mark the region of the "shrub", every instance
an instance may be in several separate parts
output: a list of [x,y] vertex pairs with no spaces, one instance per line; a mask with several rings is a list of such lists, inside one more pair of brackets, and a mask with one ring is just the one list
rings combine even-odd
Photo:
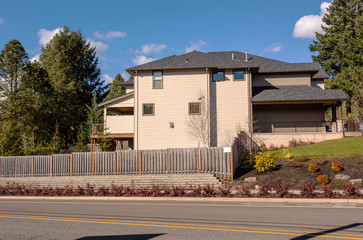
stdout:
[[64,196],[73,196],[74,194],[74,192],[72,186],[65,186],[65,188],[63,190],[61,195]]
[[272,188],[276,191],[275,196],[281,198],[288,198],[293,196],[293,194],[289,193],[289,189],[291,186],[291,184],[289,182],[284,184],[280,181],[276,181],[276,182],[272,184]]
[[231,197],[232,195],[231,188],[232,188],[230,184],[225,184],[220,187],[219,186],[216,192],[216,196],[223,197]]
[[318,168],[317,164],[313,163],[311,163],[308,165],[308,169],[310,173],[314,173],[318,171],[319,170],[319,166]]
[[320,195],[320,197],[327,198],[333,198],[338,197],[341,195],[338,193],[333,191],[333,188],[331,184],[327,184],[323,186],[323,191]]
[[242,197],[250,197],[251,195],[250,189],[245,185],[243,184],[239,185],[241,186],[236,186],[237,190],[236,195]]
[[99,196],[109,196],[110,192],[109,188],[104,187],[100,187],[97,192],[96,195]]
[[317,178],[318,183],[324,184],[328,184],[329,183],[329,179],[327,175],[319,175]]
[[112,184],[111,186],[110,195],[113,196],[121,196],[123,195],[123,191],[124,187],[122,186],[123,185],[119,186]]
[[172,188],[170,192],[170,195],[168,196],[173,197],[182,197],[186,195],[185,188],[181,186],[175,186],[177,187],[172,186]]
[[202,188],[202,197],[214,197],[216,193],[213,185],[209,185],[209,184],[203,187]]
[[339,172],[343,170],[343,168],[339,161],[334,161],[332,164],[331,169],[336,172]]
[[282,150],[283,156],[285,159],[290,160],[294,157],[293,156],[291,153],[289,148],[283,148]]
[[74,190],[73,193],[74,196],[80,196],[85,195],[85,191],[82,187],[78,186],[77,189]]
[[190,186],[190,188],[191,190],[186,193],[186,196],[191,197],[198,197],[202,195],[202,188],[199,184],[197,187]]
[[258,197],[265,198],[269,196],[270,195],[269,190],[270,192],[270,186],[264,182],[261,182],[258,186],[258,191],[256,195]]
[[136,190],[136,191],[138,195],[145,197],[145,196],[149,196],[151,195],[151,191],[150,191],[149,187],[143,187]]
[[272,158],[270,153],[264,154],[261,152],[259,152],[258,155],[255,156],[255,163],[254,168],[256,168],[258,172],[263,172],[271,170],[275,168],[274,161],[274,159]]
[[85,190],[85,195],[90,196],[94,196],[95,194],[94,186],[93,186],[88,183],[87,184]]
[[362,196],[362,195],[357,187],[353,185],[353,184],[349,182],[349,183],[343,185],[343,191],[344,195],[351,197],[358,197]]
[[316,143],[313,141],[304,141],[300,139],[299,140],[293,139],[289,141],[289,145],[287,146],[292,147],[296,147],[308,145]]
[[316,196],[315,189],[315,185],[312,183],[306,183],[301,186],[300,187],[300,196],[304,198],[314,198]]

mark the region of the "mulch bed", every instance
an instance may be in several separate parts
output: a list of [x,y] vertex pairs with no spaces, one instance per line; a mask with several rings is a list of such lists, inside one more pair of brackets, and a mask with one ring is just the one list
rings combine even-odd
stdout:
[[[342,185],[348,182],[350,180],[335,180],[335,174],[344,174],[350,176],[350,179],[363,179],[363,156],[341,156],[339,157],[330,157],[308,158],[307,157],[290,160],[283,159],[275,160],[276,168],[272,171],[262,173],[258,173],[256,169],[253,168],[253,164],[246,164],[237,168],[235,175],[238,178],[234,180],[234,184],[244,184],[251,188],[255,188],[255,186],[262,182],[266,183],[279,181],[284,182],[291,182],[291,189],[296,189],[300,186],[306,183],[311,182],[316,184],[317,189],[322,188],[321,184],[317,183],[316,178],[320,175],[327,175],[334,189],[342,189]],[[334,172],[331,168],[332,161],[339,161],[345,170],[338,172]],[[320,171],[311,174],[308,170],[309,163],[316,163],[320,169]],[[255,177],[257,178],[256,182],[245,182],[244,179],[248,177]],[[362,188],[362,184],[357,187]]]

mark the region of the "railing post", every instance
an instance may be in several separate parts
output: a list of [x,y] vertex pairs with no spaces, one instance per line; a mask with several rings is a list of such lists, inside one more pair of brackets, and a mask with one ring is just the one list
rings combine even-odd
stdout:
[[14,176],[16,179],[16,171],[17,167],[16,160],[17,160],[15,156],[14,161]]
[[196,151],[197,157],[197,167],[198,175],[200,173],[199,160],[199,148],[196,149],[197,153]]
[[73,167],[73,153],[71,153],[71,176],[73,176],[73,170],[74,172]]
[[34,177],[34,156],[32,156],[32,177]]
[[166,159],[167,161],[166,166],[167,170],[167,174],[169,174],[169,153],[168,155],[169,152],[167,148],[166,151]]
[[142,150],[140,150],[140,176],[142,173]]
[[114,165],[115,163],[115,167],[114,172],[116,176],[117,174],[117,151],[115,151],[115,161]]
[[53,155],[51,155],[51,173],[50,175],[52,178],[53,174]]

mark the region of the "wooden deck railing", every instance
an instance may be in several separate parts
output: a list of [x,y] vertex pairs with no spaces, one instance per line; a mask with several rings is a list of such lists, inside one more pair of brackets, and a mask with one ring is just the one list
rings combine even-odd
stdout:
[[230,148],[217,147],[205,148],[173,148],[157,150],[131,150],[111,152],[80,152],[69,154],[56,154],[49,156],[22,156],[0,157],[0,177],[41,177],[64,176],[116,175],[135,174],[170,174],[193,173],[213,173],[217,178],[228,179],[233,179],[233,172],[237,166],[239,157],[237,144],[236,143]]

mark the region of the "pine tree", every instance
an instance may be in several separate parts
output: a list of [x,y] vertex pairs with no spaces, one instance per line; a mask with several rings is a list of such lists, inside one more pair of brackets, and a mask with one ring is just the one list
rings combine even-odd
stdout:
[[76,32],[66,26],[58,33],[51,40],[42,50],[43,52],[40,57],[40,62],[43,68],[46,70],[49,77],[49,81],[53,89],[53,99],[52,110],[54,119],[54,123],[58,128],[56,139],[61,139],[62,143],[62,148],[67,148],[76,141],[78,132],[81,125],[87,118],[87,114],[85,110],[87,104],[91,103],[94,92],[99,94],[104,92],[103,81],[100,80],[100,70],[98,66],[98,59],[96,56],[96,50],[85,37],[83,37],[80,31]]
[[[363,10],[362,0],[333,0],[328,9],[328,13],[323,16],[323,21],[326,26],[322,26],[324,33],[316,33],[316,40],[308,47],[312,52],[316,52],[319,54],[312,57],[314,61],[320,63],[331,78],[326,82],[327,88],[340,88],[344,90],[350,99],[356,94],[355,87],[357,84],[356,80],[350,77],[356,72],[362,72],[363,60],[362,49],[363,51],[363,18],[362,14]],[[362,79],[361,76],[355,79]]]
[[109,88],[109,92],[106,98],[106,100],[108,100],[122,95],[125,94],[125,90],[121,85],[122,82],[124,82],[124,78],[118,73],[115,77],[114,81],[111,84]]
[[90,142],[90,136],[92,132],[92,125],[95,124],[99,124],[103,123],[103,109],[98,108],[97,103],[97,98],[95,94],[92,99],[92,103],[91,106],[86,105],[87,116],[87,120],[85,126],[85,133],[87,137],[88,138],[85,139],[87,144],[88,143]]

